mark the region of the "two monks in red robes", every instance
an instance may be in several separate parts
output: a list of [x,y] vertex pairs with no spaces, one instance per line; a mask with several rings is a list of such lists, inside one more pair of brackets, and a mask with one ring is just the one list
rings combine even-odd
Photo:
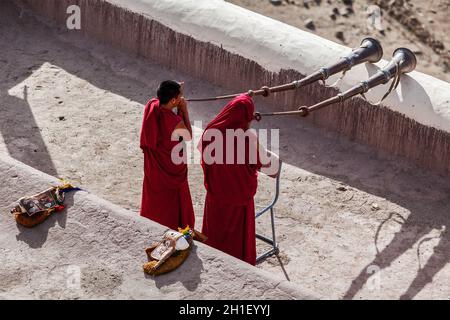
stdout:
[[[182,84],[169,80],[161,83],[157,91],[157,98],[150,100],[145,107],[140,139],[140,147],[144,154],[144,177],[140,215],[150,219],[175,230],[179,227],[184,228],[188,225],[194,229],[195,219],[188,181],[188,170],[186,162],[173,161],[173,156],[172,152],[175,146],[179,144],[181,140],[187,141],[191,139],[192,133],[186,101],[183,99]],[[176,132],[187,133],[178,137]],[[172,110],[177,107],[177,114]]]
[[[256,263],[256,245],[254,196],[256,192],[258,172],[263,166],[261,159],[261,152],[268,152],[259,145],[256,135],[248,129],[254,116],[254,104],[250,95],[242,94],[228,103],[214,119],[206,127],[198,146],[202,154],[201,163],[203,169],[206,192],[202,233],[207,236],[207,244],[253,265]],[[173,150],[180,140],[174,138],[178,130],[191,133],[182,137],[183,141],[188,141],[192,134],[187,106],[182,94],[182,86],[176,81],[165,81],[160,84],[157,93],[158,98],[150,100],[145,108],[141,133],[140,146],[144,153],[144,177],[141,210],[141,215],[175,230],[179,227],[183,228],[187,225],[194,227],[195,219],[187,176],[188,171],[186,162],[179,164],[173,161]],[[176,107],[178,114],[172,112]],[[232,134],[228,140],[227,132]]]

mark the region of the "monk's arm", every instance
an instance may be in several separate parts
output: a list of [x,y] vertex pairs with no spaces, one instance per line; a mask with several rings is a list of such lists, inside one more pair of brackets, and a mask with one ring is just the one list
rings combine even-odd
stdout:
[[182,117],[183,121],[184,128],[188,130],[192,138],[192,128],[190,122],[186,99],[182,98],[180,103],[178,106],[177,111],[179,116]]
[[178,110],[178,115],[182,117],[183,121],[179,123],[182,124],[182,127],[188,130],[191,136],[192,136],[192,129],[188,112],[187,108],[183,110],[182,111]]
[[185,125],[184,119],[183,121],[180,121],[179,124],[175,127],[174,132],[178,137],[183,137],[183,140],[186,141],[191,141],[192,139],[192,130],[190,125],[189,123],[189,127]]

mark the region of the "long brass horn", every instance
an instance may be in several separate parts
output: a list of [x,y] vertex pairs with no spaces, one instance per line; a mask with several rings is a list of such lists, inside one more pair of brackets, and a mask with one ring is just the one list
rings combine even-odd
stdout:
[[[271,87],[265,86],[258,90],[249,90],[247,93],[253,96],[261,95],[265,97],[272,93],[296,89],[310,84],[317,81],[322,80],[324,81],[333,75],[342,71],[344,73],[349,70],[354,66],[362,63],[369,62],[374,63],[379,61],[383,55],[383,51],[380,43],[375,39],[369,37],[363,39],[359,47],[355,49],[349,54],[330,66],[321,68],[307,77],[294,81],[288,84]],[[209,101],[225,99],[231,99],[243,93],[238,94],[234,94],[207,98],[197,98],[185,99],[188,101]]]
[[387,83],[389,80],[393,79],[392,83],[389,89],[383,97],[377,104],[381,102],[398,85],[401,75],[412,71],[415,69],[417,61],[413,52],[406,48],[397,48],[394,52],[391,60],[387,65],[365,81],[362,81],[358,84],[344,92],[340,93],[333,97],[308,107],[307,106],[303,106],[293,111],[262,113],[256,112],[254,116],[257,121],[260,121],[262,116],[289,115],[297,115],[306,116],[311,112],[317,110],[335,103],[341,102],[359,94],[363,95],[370,89],[376,86]]

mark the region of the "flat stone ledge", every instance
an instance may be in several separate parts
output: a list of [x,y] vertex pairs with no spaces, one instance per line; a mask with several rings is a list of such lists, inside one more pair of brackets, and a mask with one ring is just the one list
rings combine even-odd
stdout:
[[36,170],[4,155],[0,155],[0,299],[189,299],[311,299],[315,296],[283,280],[201,243],[197,243],[190,255],[183,265],[171,273],[157,277],[151,277],[144,274],[141,266],[147,261],[144,250],[153,240],[159,239],[167,228],[108,202],[86,191],[80,191],[68,194],[65,202],[66,208],[63,212],[54,214],[43,223],[32,229],[26,229],[16,224],[9,211],[19,197],[36,193],[58,183],[57,179]]

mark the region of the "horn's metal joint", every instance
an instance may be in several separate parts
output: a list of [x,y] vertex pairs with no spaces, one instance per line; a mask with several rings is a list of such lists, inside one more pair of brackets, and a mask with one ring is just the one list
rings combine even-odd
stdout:
[[301,112],[300,116],[304,117],[308,116],[310,112],[308,107],[306,106],[301,106],[303,107],[299,107],[298,110],[299,111]]
[[261,87],[262,92],[263,90],[263,94],[261,94],[265,97],[268,97],[270,95],[270,91],[271,92],[269,87],[267,86],[263,86],[264,87]]
[[382,69],[381,72],[383,73],[385,80],[385,82],[389,81],[391,77],[391,73],[387,70]]
[[363,89],[363,93],[367,93],[365,92],[369,91],[370,87],[369,89],[369,83],[366,81],[361,81],[361,84]]
[[354,62],[355,62],[353,58],[346,56],[344,57],[342,57],[346,62],[348,66],[347,68],[349,69],[353,67],[354,66]]
[[326,68],[320,68],[319,71],[322,75],[323,76],[323,80],[325,80],[329,78],[330,74],[329,75],[329,70]]

